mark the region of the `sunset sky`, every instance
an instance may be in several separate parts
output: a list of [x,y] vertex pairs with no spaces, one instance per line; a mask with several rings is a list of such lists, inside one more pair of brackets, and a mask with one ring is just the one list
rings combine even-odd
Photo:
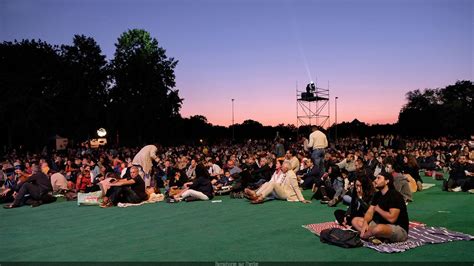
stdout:
[[396,123],[399,111],[405,102],[405,93],[416,89],[444,87],[459,80],[474,80],[473,63],[473,21],[474,3],[469,0],[293,0],[156,0],[0,0],[0,41],[40,39],[53,44],[71,44],[74,33],[94,37],[109,60],[114,57],[114,44],[121,33],[128,29],[139,28],[149,31],[167,51],[167,55],[180,61],[176,69],[177,88],[184,101],[181,112],[184,117],[198,114],[206,116],[211,123],[228,126],[232,121],[231,98],[235,99],[235,123],[241,123],[247,119],[257,120],[265,125],[296,124],[296,85],[301,90],[312,79],[319,87],[330,88],[331,123],[334,122],[334,97],[338,97],[338,122],[356,119],[369,123]]

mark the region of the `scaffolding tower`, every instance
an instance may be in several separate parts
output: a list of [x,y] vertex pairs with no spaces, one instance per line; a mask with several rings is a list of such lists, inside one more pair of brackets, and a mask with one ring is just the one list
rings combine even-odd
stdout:
[[315,125],[320,127],[325,128],[329,127],[330,110],[329,101],[330,97],[329,92],[329,83],[327,89],[320,88],[316,86],[312,81],[306,87],[306,91],[301,91],[296,88],[297,108],[297,129],[301,126],[306,126]]

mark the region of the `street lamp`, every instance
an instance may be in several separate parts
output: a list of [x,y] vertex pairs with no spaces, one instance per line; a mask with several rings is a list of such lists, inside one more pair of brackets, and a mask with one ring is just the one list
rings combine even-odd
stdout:
[[335,97],[335,141],[337,145],[337,103],[338,97]]
[[234,118],[234,99],[232,99],[232,141],[236,140],[235,139],[235,133]]

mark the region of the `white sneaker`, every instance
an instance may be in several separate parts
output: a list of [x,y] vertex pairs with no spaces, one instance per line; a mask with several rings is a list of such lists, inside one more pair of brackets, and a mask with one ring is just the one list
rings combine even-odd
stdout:
[[451,190],[454,192],[458,192],[462,191],[461,187],[459,186]]
[[468,190],[469,193],[473,193],[474,195],[474,189],[472,189]]

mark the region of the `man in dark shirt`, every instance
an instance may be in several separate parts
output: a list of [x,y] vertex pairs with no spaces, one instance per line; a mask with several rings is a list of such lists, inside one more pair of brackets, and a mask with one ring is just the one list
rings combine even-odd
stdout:
[[19,191],[14,196],[14,200],[12,204],[3,206],[7,209],[23,206],[28,198],[24,197],[29,194],[29,199],[33,202],[32,206],[39,206],[42,200],[47,196],[49,192],[52,192],[52,186],[48,176],[40,171],[39,166],[35,165],[33,168],[33,174],[27,178],[25,182],[19,182],[16,187]]
[[393,175],[382,171],[377,177],[374,182],[375,186],[379,191],[375,193],[371,204],[364,217],[356,217],[352,220],[352,224],[360,233],[361,238],[365,239],[369,239],[374,237],[378,239],[383,239],[389,242],[400,242],[405,241],[408,237],[408,226],[409,220],[406,205],[401,194],[394,189],[393,182]]
[[452,189],[458,187],[465,187],[465,183],[469,183],[472,175],[470,167],[471,168],[472,168],[469,163],[468,164],[467,157],[464,155],[460,155],[457,161],[454,165],[453,163],[452,169],[450,172],[449,180],[447,186],[448,184],[448,189]]
[[110,207],[116,205],[120,202],[125,203],[139,203],[148,199],[145,189],[145,183],[139,174],[139,168],[133,165],[130,169],[130,174],[128,178],[121,179],[111,183],[111,188],[107,192],[106,197],[104,197],[102,207]]

